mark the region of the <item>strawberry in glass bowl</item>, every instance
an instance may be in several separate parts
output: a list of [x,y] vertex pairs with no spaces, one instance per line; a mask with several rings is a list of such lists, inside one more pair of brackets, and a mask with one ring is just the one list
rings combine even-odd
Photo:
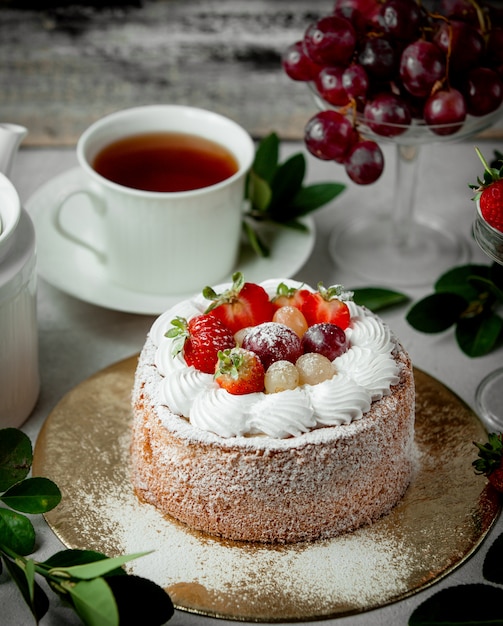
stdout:
[[484,166],[484,173],[483,178],[478,178],[477,185],[470,185],[477,193],[475,197],[477,205],[477,217],[474,223],[473,229],[475,240],[486,255],[499,264],[503,264],[503,155],[495,160],[490,166],[477,148],[476,150]]
[[363,207],[356,217],[338,226],[331,236],[330,252],[336,263],[350,267],[365,279],[383,284],[414,286],[430,284],[441,271],[466,260],[467,242],[439,219],[429,220],[416,216],[415,193],[417,186],[420,147],[426,144],[467,139],[490,126],[501,116],[503,99],[503,18],[501,8],[488,0],[335,0],[332,11],[309,25],[301,41],[294,42],[283,54],[283,69],[290,78],[308,84],[319,111],[306,124],[304,137],[307,149],[318,158],[338,163],[356,185],[369,185],[379,180],[385,165],[380,145],[389,142],[396,146],[396,171],[392,210],[374,211],[372,207]]
[[[474,237],[482,251],[495,262],[503,266],[503,155],[498,154],[495,160],[489,165],[480,150],[476,148],[477,153],[484,167],[484,172],[482,177],[477,178],[477,183],[469,186],[476,191],[475,199],[477,206],[477,216],[473,226]],[[478,385],[475,398],[477,410],[489,430],[495,430],[499,433],[503,432],[503,368],[498,368],[486,376]]]

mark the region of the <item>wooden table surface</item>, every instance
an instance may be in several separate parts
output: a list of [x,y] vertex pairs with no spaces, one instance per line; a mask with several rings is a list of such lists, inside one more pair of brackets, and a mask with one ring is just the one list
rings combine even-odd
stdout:
[[[316,109],[305,85],[290,80],[281,69],[281,54],[289,44],[301,38],[308,24],[333,8],[332,0],[183,0],[83,0],[78,3],[67,0],[0,0],[0,122],[16,122],[30,129],[25,146],[52,146],[73,145],[88,125],[108,112],[143,104],[180,103],[211,109],[233,118],[258,139],[274,130],[284,139],[300,139],[304,125]],[[503,135],[502,127],[491,132],[491,138]]]
[[331,2],[296,0],[285,1],[212,0],[170,0],[134,2],[84,2],[75,5],[64,2],[0,0],[0,121],[21,123],[31,130],[26,145],[71,145],[92,121],[111,111],[142,104],[181,103],[208,108],[230,116],[257,138],[276,130],[284,139],[300,137],[304,124],[316,108],[305,86],[289,80],[281,69],[280,54],[291,43],[301,36],[309,22],[330,10]]

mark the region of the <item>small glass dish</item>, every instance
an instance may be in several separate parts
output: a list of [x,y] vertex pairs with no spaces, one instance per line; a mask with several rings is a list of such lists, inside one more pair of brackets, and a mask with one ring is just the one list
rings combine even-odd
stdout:
[[488,224],[481,214],[479,202],[477,200],[477,216],[473,226],[473,232],[475,240],[484,253],[497,263],[503,264],[503,232],[500,231]]

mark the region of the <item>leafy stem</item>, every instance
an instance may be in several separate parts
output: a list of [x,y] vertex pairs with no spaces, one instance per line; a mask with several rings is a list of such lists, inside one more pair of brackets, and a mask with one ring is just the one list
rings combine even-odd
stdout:
[[306,172],[306,160],[302,153],[295,154],[280,164],[279,157],[279,139],[276,133],[271,133],[259,143],[252,166],[247,178],[245,197],[247,203],[243,223],[243,230],[252,248],[258,256],[268,257],[271,251],[261,236],[257,226],[263,223],[270,223],[302,231],[308,229],[301,218],[331,201],[345,189],[345,185],[338,183],[316,183],[309,185],[303,185]]
[[[61,499],[61,494],[57,486],[49,479],[38,477],[28,477],[33,459],[33,453],[30,439],[22,432],[13,428],[0,429],[0,523],[0,572],[5,568],[31,611],[36,624],[49,610],[49,600],[45,592],[36,580],[37,576],[42,577],[53,591],[74,611],[86,626],[113,626],[142,623],[154,626],[161,626],[173,616],[174,608],[170,598],[163,589],[150,581],[137,576],[129,575],[122,569],[124,564],[145,554],[140,553],[109,558],[105,555],[91,550],[62,550],[41,563],[29,557],[35,546],[35,533],[32,523],[24,513],[37,514],[48,512],[58,505]],[[139,611],[139,607],[149,606],[148,614],[143,610]]]
[[456,340],[461,350],[470,357],[477,357],[485,355],[500,346],[503,341],[503,319],[499,313],[499,309],[503,304],[503,267],[495,262],[492,266],[471,264],[453,268],[441,276],[434,285],[434,292],[413,305],[406,317],[409,324],[418,331],[426,333],[438,333],[454,327]]

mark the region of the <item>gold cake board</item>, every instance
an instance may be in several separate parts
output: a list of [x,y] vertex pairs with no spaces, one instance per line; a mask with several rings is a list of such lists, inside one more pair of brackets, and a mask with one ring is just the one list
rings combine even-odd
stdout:
[[154,551],[128,564],[128,572],[150,579],[166,589],[177,609],[214,617],[260,622],[295,621],[345,616],[366,611],[400,600],[429,586],[463,563],[480,545],[499,513],[499,499],[483,477],[474,474],[471,463],[477,455],[473,442],[486,440],[486,430],[471,409],[442,383],[416,368],[416,440],[420,453],[420,466],[403,500],[390,513],[372,525],[334,539],[283,546],[229,542],[194,531],[161,514],[150,505],[137,501],[129,481],[130,401],[137,355],[108,367],[78,385],[63,398],[47,418],[35,446],[33,474],[50,478],[61,488],[62,503],[45,516],[49,525],[66,547],[98,550],[110,556],[141,551]]

